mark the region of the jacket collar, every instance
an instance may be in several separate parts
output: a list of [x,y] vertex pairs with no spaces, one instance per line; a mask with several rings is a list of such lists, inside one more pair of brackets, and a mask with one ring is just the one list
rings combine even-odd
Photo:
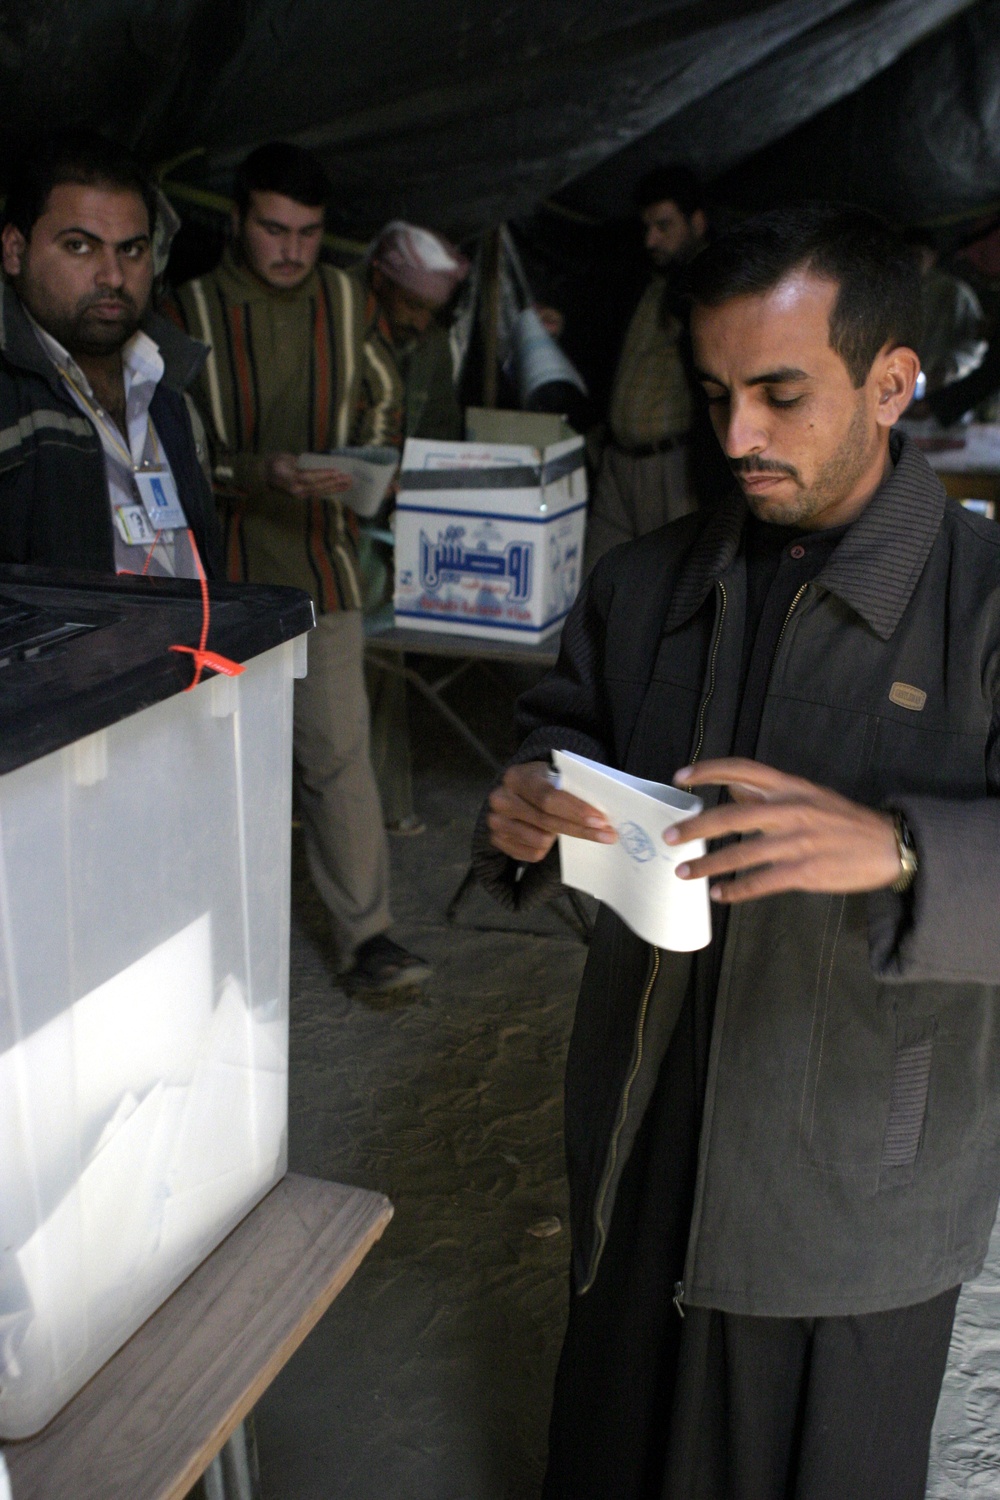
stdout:
[[946,498],[944,488],[921,452],[907,437],[894,433],[890,448],[895,462],[893,472],[833,552],[817,581],[855,610],[882,640],[890,639],[902,618],[936,539],[944,514]]
[[[894,470],[840,542],[816,581],[845,602],[885,641],[892,636],[908,604],[940,528],[946,500],[944,489],[922,454],[905,435],[893,434],[889,442]],[[747,511],[745,500],[735,489],[718,505],[692,547],[671,602],[665,624],[666,631],[679,627],[697,611],[715,584],[731,566],[738,553]]]
[[718,579],[728,571],[737,556],[747,512],[746,503],[741,493],[733,487],[711,512],[707,523],[694,542],[686,560],[672,598],[665,622],[665,631],[671,631],[689,620],[702,605]]
[[[45,352],[34,331],[14,288],[5,280],[0,283],[0,349],[9,363],[20,369],[41,376],[58,393],[63,394],[62,382],[56,368]],[[142,328],[157,345],[164,362],[163,385],[182,393],[200,373],[208,354],[208,346],[184,334],[174,323],[155,312],[149,312],[143,321]]]

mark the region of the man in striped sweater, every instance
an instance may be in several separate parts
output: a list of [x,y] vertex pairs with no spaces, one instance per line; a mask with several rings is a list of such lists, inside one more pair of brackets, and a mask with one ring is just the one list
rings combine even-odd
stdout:
[[348,992],[389,990],[420,983],[429,976],[429,967],[385,936],[389,925],[388,852],[369,752],[368,707],[364,689],[361,603],[353,516],[338,497],[351,481],[335,468],[301,471],[297,456],[349,445],[397,444],[401,439],[403,390],[395,365],[369,340],[364,292],[351,276],[318,261],[330,183],[311,155],[292,145],[272,144],[256,149],[236,172],[234,241],[215,270],[182,286],[177,300],[186,330],[210,346],[208,361],[193,393],[211,440],[216,491],[224,523],[228,574],[236,579],[306,588],[315,601],[319,624],[309,640],[309,675],[295,686],[294,743],[297,795],[311,873],[330,916],[342,984]]

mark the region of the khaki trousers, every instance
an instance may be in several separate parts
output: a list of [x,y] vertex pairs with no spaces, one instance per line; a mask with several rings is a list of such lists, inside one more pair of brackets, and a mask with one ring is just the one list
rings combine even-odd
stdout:
[[358,945],[387,929],[391,920],[389,908],[389,856],[379,797],[371,765],[369,745],[369,707],[364,684],[362,619],[358,610],[322,614],[308,640],[308,676],[295,683],[293,741],[297,801],[311,876],[329,914],[339,965],[347,968]]
[[696,509],[697,503],[691,477],[689,444],[685,443],[664,453],[635,457],[611,445],[605,449],[595,483],[593,499],[587,525],[584,572],[588,574],[600,556],[617,544],[637,538]]

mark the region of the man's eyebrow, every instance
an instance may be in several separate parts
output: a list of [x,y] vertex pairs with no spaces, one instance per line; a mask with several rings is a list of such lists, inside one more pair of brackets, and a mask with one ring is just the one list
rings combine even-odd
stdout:
[[98,244],[104,243],[101,237],[82,227],[76,226],[69,226],[58,232],[58,237],[62,237],[71,235],[88,239]]
[[[58,238],[69,236],[82,237],[97,245],[102,245],[106,243],[102,237],[85,228],[74,226],[70,226],[58,232]],[[151,237],[148,231],[143,231],[117,243],[115,248],[122,249],[142,242],[151,243]]]
[[[748,378],[744,383],[749,386],[789,383],[809,379],[809,373],[796,367],[780,367]],[[718,377],[708,371],[696,369],[696,376],[701,381],[711,383],[725,388],[725,383]]]
[[779,367],[779,368],[751,377],[746,381],[746,385],[778,384],[794,382],[810,379],[808,372],[796,367]]
[[[259,218],[257,221],[262,227],[288,233],[295,232],[295,226],[285,224],[280,221]],[[298,232],[301,233],[324,228],[324,220],[319,219],[298,227]]]

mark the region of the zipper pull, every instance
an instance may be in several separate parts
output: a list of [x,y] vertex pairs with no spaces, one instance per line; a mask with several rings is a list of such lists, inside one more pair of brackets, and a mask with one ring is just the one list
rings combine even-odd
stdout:
[[685,1316],[683,1305],[685,1294],[685,1289],[682,1281],[675,1282],[675,1294],[672,1300],[679,1317],[683,1319]]

